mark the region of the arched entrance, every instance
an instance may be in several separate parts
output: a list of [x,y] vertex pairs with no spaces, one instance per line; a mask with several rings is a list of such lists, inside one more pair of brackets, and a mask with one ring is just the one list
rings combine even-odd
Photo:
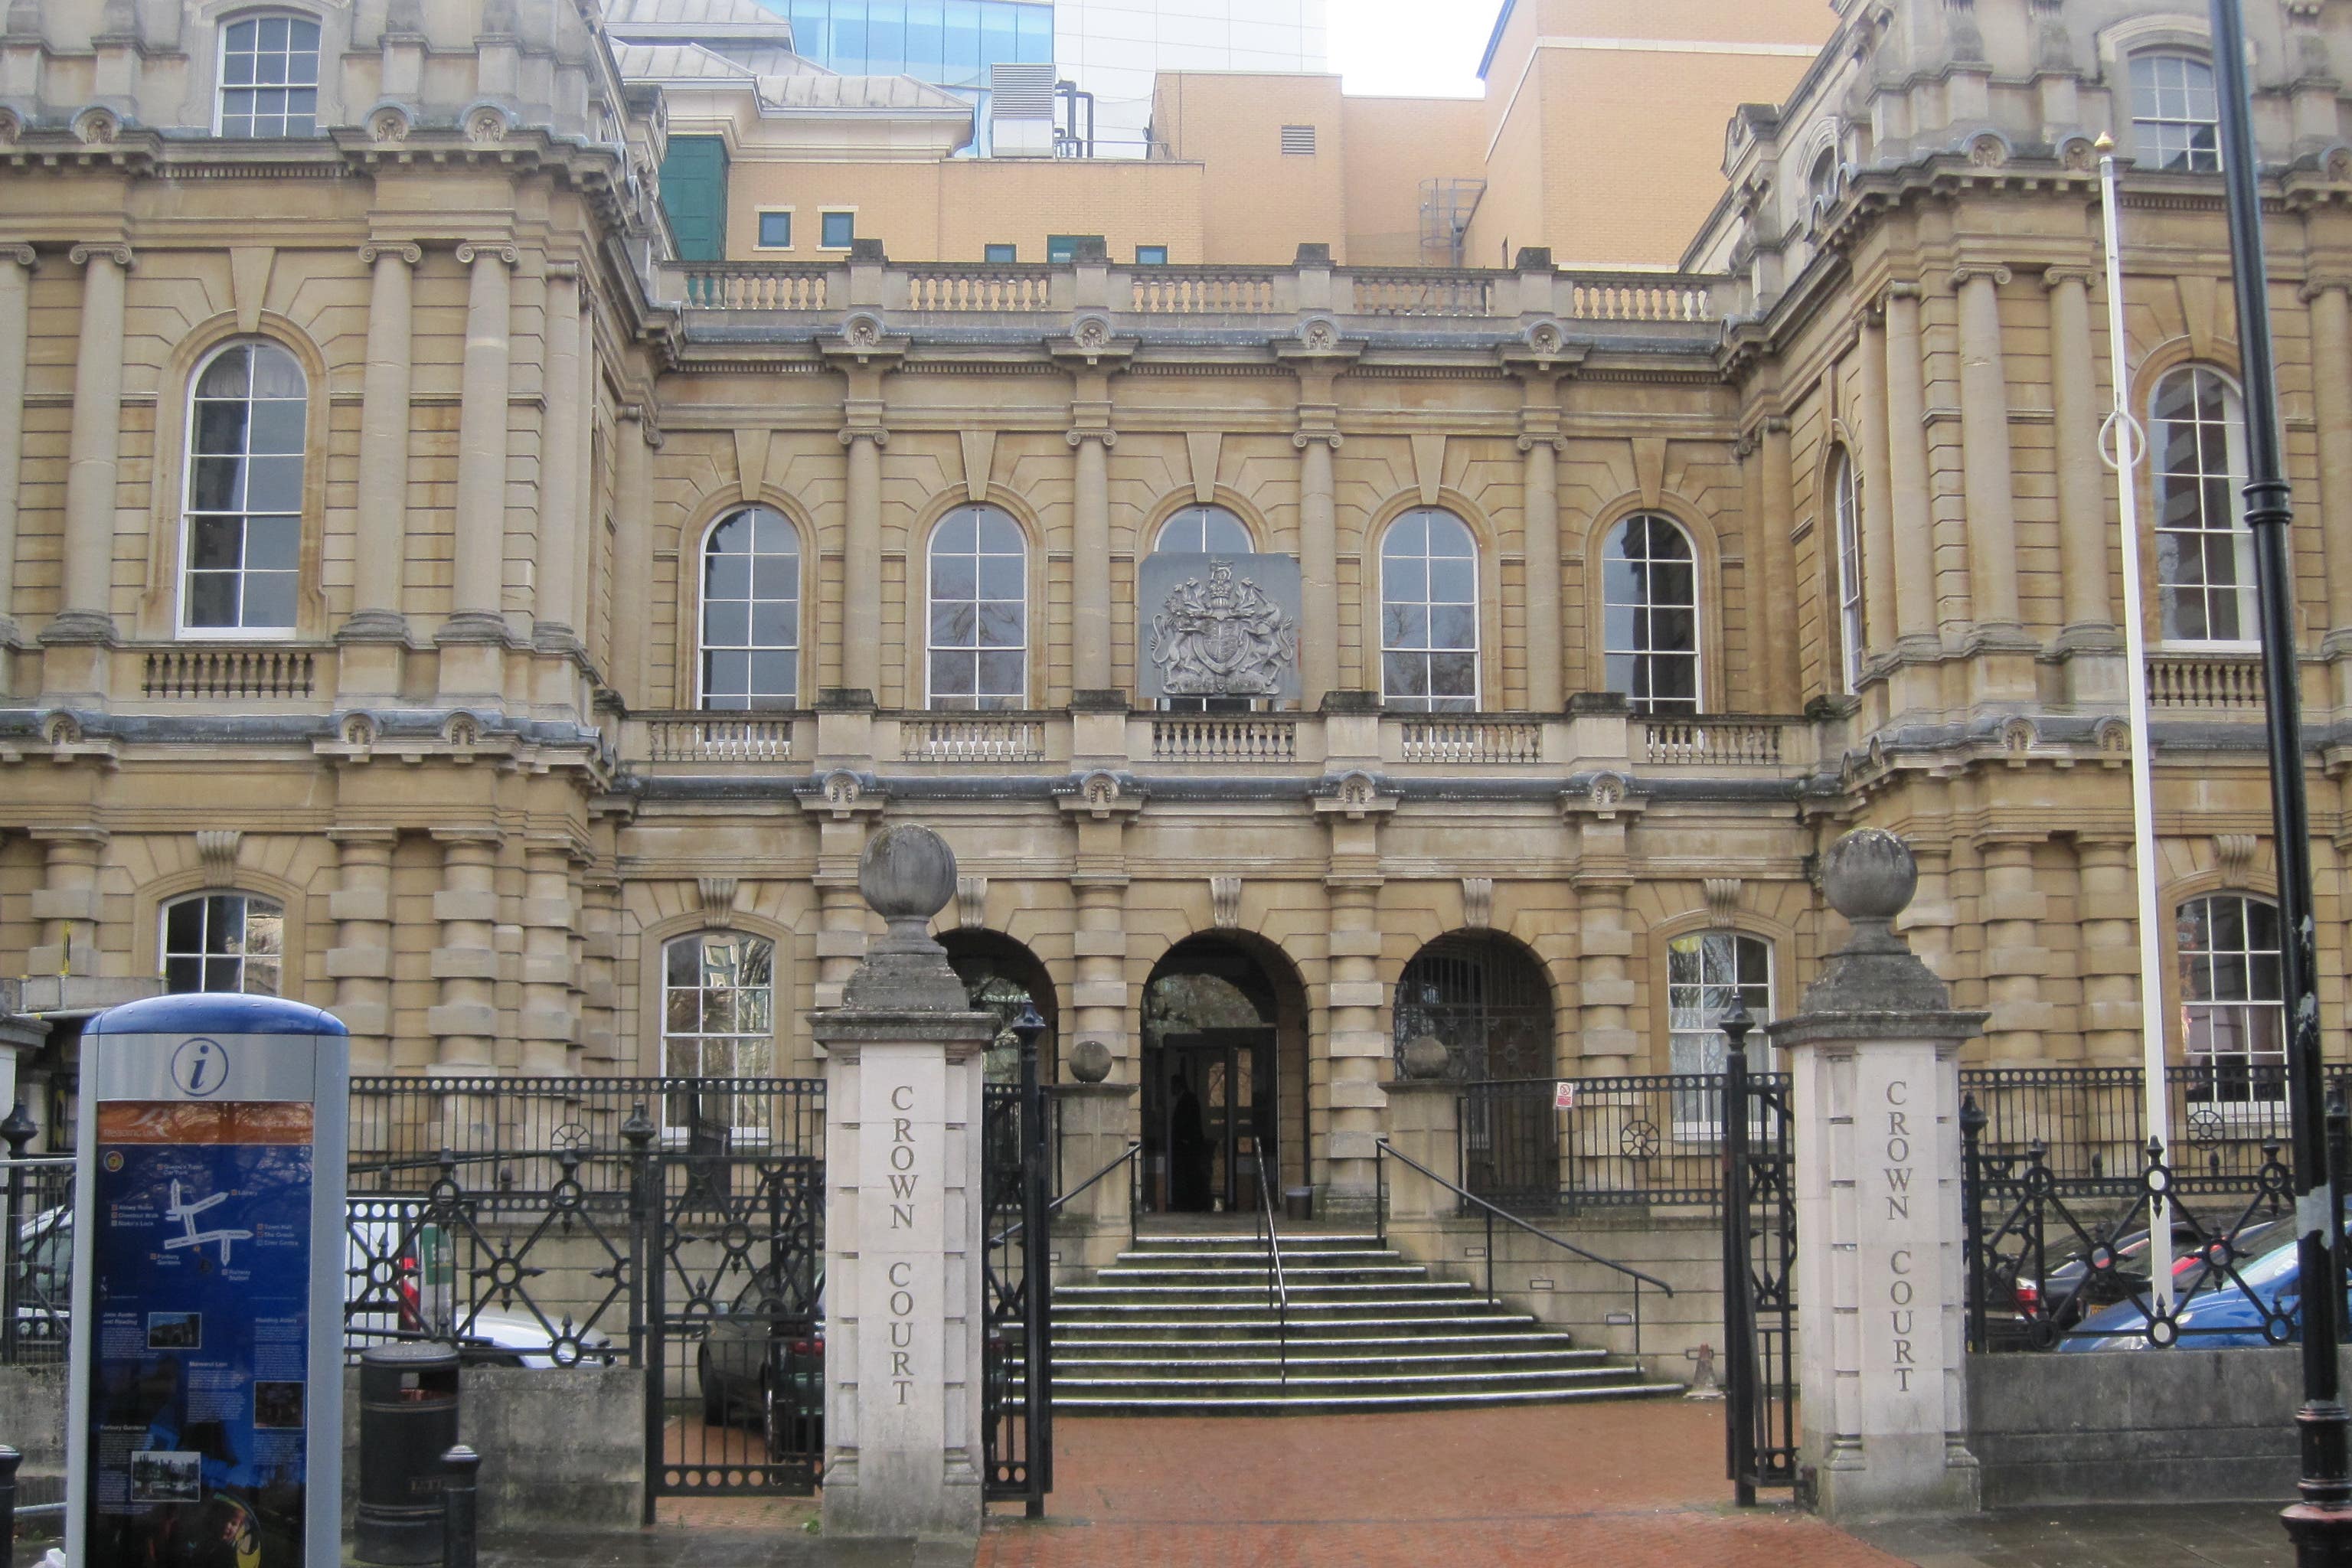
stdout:
[[1430,942],[1405,965],[1394,994],[1393,1018],[1400,1068],[1405,1045],[1423,1035],[1434,1037],[1447,1047],[1448,1075],[1467,1084],[1462,1109],[1461,1144],[1465,1186],[1480,1196],[1521,1209],[1549,1207],[1559,1191],[1558,1124],[1548,1090],[1530,1082],[1556,1077],[1555,1024],[1549,982],[1535,955],[1509,938],[1492,931],[1461,931]]
[[1221,932],[1190,938],[1171,948],[1156,967],[1145,989],[1142,1023],[1141,1097],[1145,1210],[1162,1214],[1256,1213],[1263,1182],[1277,1204],[1285,1184],[1304,1184],[1307,1173],[1305,988],[1286,959],[1273,944],[1245,933]]
[[1057,1079],[1058,1009],[1053,982],[1044,965],[1027,947],[1013,938],[992,931],[961,929],[941,933],[939,939],[975,1008],[991,1012],[997,1018],[997,1033],[987,1052],[984,1078],[991,1083],[1016,1082],[1019,1069],[1018,1041],[1011,1027],[1026,1005],[1034,1005],[1047,1025],[1038,1042],[1040,1080],[1050,1083]]

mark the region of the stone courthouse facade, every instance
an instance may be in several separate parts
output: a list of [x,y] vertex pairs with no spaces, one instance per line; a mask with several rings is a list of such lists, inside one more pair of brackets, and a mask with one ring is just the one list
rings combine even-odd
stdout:
[[[1759,1014],[1791,1011],[1833,931],[1813,879],[1820,851],[1858,824],[1900,832],[1923,868],[1909,937],[1990,1030],[1971,1049],[2000,1064],[2130,1064],[2139,1057],[2116,488],[2097,446],[2110,398],[2094,139],[2117,140],[2143,514],[2175,1058],[2238,1076],[2276,1057],[2276,937],[2241,470],[2234,332],[2202,11],[2103,0],[1838,0],[1794,89],[1727,125],[1723,196],[1675,273],[1570,272],[1530,247],[1503,269],[1355,266],[1331,236],[1244,264],[1155,266],[1078,236],[1065,260],[895,256],[870,239],[793,260],[676,261],[658,189],[677,59],[606,34],[592,0],[14,0],[0,55],[0,973],[17,977],[25,1081],[62,1087],[86,1010],[160,986],[270,988],[335,1010],[362,1072],[537,1076],[811,1072],[810,1010],[831,1005],[870,935],[854,866],[877,823],[919,820],[954,845],[964,879],[941,930],[976,988],[1042,1007],[1058,1056],[1091,1039],[1153,1095],[1213,1048],[1291,1184],[1362,1194],[1402,1041],[1435,1033],[1467,1079],[1699,1070],[1734,986]],[[2337,0],[2251,3],[2296,539],[2328,1050],[2343,1053],[2352,814],[2352,10]],[[1296,561],[1295,667],[1282,693],[1153,699],[1160,605],[1139,604],[1139,563],[1160,552]],[[1490,101],[1542,89],[1548,51],[1713,48],[1618,36],[1697,24],[1737,41],[1742,6],[1512,0],[1488,65]],[[887,113],[890,97],[845,90],[774,114]],[[1656,102],[1656,137],[1716,134]]]

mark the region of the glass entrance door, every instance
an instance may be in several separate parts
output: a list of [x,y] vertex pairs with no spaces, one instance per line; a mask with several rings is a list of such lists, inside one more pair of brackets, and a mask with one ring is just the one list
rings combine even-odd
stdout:
[[1169,1036],[1161,1041],[1154,1071],[1146,1081],[1145,1149],[1148,1205],[1155,1211],[1179,1213],[1255,1212],[1259,1205],[1259,1181],[1276,1179],[1275,1031],[1237,1029]]

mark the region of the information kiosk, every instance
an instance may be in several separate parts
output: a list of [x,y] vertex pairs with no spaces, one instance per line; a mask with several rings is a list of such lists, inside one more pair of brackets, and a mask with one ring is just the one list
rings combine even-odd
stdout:
[[90,1022],[81,1040],[69,1383],[68,1559],[79,1567],[328,1568],[341,1561],[342,1331],[349,1056],[345,1026],[322,1010],[279,999],[205,993],[148,999],[114,1008]]

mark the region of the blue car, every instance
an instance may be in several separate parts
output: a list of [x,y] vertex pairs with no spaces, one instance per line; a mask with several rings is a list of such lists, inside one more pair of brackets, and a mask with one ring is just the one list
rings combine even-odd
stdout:
[[[2182,1346],[2218,1349],[2278,1345],[2299,1342],[2299,1247],[2287,1238],[2241,1267],[2234,1280],[2224,1275],[2214,1278],[2207,1288],[2179,1305],[2174,1321]],[[2105,1308],[2087,1318],[2057,1346],[2062,1352],[2151,1348],[2147,1318],[2137,1302],[2127,1300]]]

